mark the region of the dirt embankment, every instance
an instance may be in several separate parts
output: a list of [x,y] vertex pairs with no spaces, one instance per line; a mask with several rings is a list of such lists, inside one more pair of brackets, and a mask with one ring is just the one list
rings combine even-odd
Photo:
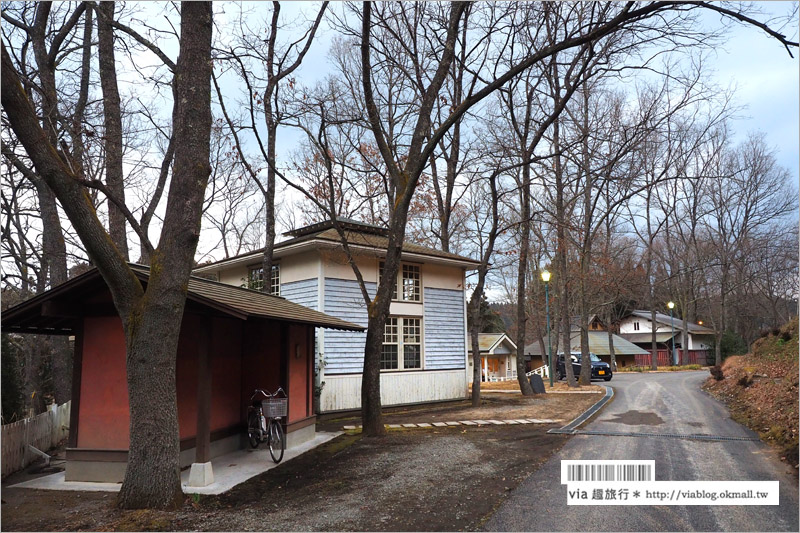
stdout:
[[704,384],[704,389],[727,404],[734,419],[759,433],[762,439],[778,448],[782,459],[798,468],[798,384],[800,377],[798,362],[798,319],[795,318],[783,327],[768,332],[753,344],[751,354],[726,358],[722,366],[722,379],[718,380],[712,377]]

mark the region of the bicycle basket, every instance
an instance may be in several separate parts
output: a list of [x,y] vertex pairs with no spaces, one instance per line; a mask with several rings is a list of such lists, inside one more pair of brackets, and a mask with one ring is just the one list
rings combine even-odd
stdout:
[[272,418],[283,417],[287,416],[287,398],[267,398],[262,401],[262,408],[265,417]]

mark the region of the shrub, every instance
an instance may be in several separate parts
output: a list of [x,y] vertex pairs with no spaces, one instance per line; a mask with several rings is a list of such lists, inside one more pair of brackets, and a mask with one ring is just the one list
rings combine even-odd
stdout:
[[720,366],[716,365],[710,368],[710,372],[712,376],[716,381],[720,381],[725,378],[724,377],[723,372]]
[[[720,344],[721,346],[721,354],[723,360],[732,355],[743,355],[749,352],[748,346],[742,337],[733,331],[727,330],[722,336]],[[710,349],[713,353],[716,347],[713,341]]]

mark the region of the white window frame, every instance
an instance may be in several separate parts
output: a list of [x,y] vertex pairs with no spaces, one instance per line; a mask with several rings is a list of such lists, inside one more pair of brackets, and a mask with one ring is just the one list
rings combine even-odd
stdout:
[[[248,267],[247,288],[254,290],[262,291],[263,286],[263,266],[259,265]],[[280,263],[273,263],[272,268],[270,282],[271,285],[269,294],[280,296]]]
[[633,321],[633,327],[634,331],[639,331],[640,329],[640,325],[639,321],[635,321],[634,323]]
[[[384,340],[382,344],[382,348],[380,365],[382,372],[424,370],[424,345],[423,341],[424,337],[422,317],[389,316],[384,328]],[[406,366],[406,361],[405,348],[408,346],[419,346],[419,366],[409,367]],[[395,346],[395,366],[391,367],[385,367],[384,350],[386,346]],[[417,337],[417,342],[406,340],[410,337]],[[408,328],[415,328],[410,331],[411,335],[406,334],[410,332]]]
[[[420,264],[401,262],[399,266],[394,288],[391,299],[392,301],[410,303],[422,303],[422,269]],[[379,287],[382,282],[385,261],[381,260],[378,266],[378,279]],[[411,298],[406,297],[411,292]],[[407,272],[411,275],[406,277]],[[405,283],[408,281],[412,282],[409,284]],[[411,288],[411,291],[406,290]]]

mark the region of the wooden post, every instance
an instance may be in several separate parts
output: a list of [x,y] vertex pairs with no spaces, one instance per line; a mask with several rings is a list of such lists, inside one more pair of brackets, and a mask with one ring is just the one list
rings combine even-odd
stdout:
[[[279,386],[283,388],[286,393],[288,398],[290,390],[289,381],[290,363],[291,365],[290,357],[292,357],[290,350],[291,345],[290,340],[291,328],[287,322],[280,322],[280,349]],[[287,415],[283,421],[284,429],[288,426],[289,418],[288,414],[291,407],[291,398],[287,400]]]
[[198,334],[198,356],[197,360],[198,376],[197,399],[197,424],[196,447],[195,463],[206,463],[210,461],[210,429],[211,407],[211,377],[210,347],[211,337],[209,333],[212,326],[211,318],[202,318],[200,330]]
[[78,438],[80,407],[80,399],[82,368],[83,346],[84,339],[83,330],[83,318],[76,322],[74,338],[73,367],[72,388],[71,393],[72,399],[70,407],[69,434],[68,447],[75,448],[78,446]]
[[213,334],[211,330],[213,326],[213,320],[209,317],[201,317],[199,322],[197,358],[198,382],[196,399],[197,409],[197,426],[195,442],[195,460],[191,467],[187,486],[200,487],[208,486],[214,482],[214,478],[210,455],[211,384],[212,380],[211,369],[211,353],[210,346]]

